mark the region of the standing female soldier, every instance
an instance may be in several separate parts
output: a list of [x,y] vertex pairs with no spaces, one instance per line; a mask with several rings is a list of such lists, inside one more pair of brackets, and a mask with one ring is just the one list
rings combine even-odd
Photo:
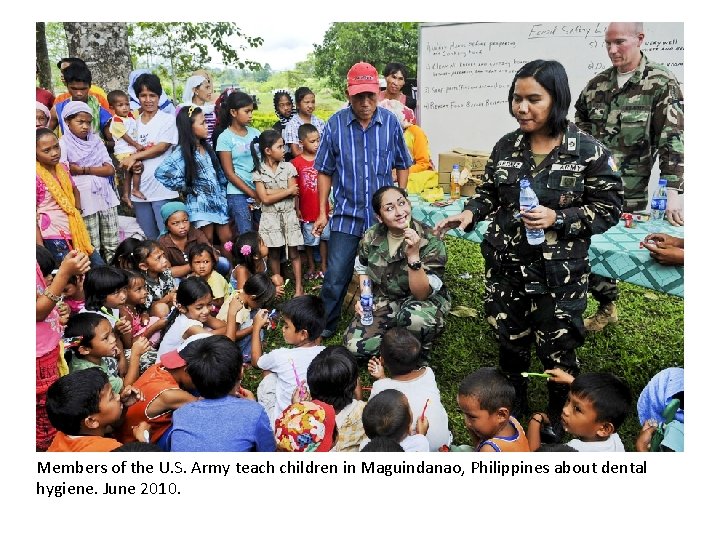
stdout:
[[[509,93],[509,110],[519,123],[519,129],[506,135],[496,143],[486,167],[484,179],[462,213],[442,220],[435,228],[439,234],[456,227],[469,230],[495,210],[481,247],[486,263],[485,311],[499,341],[499,365],[508,375],[516,390],[515,416],[527,414],[527,382],[519,374],[529,369],[531,344],[535,342],[537,355],[545,369],[559,367],[574,375],[580,370],[575,351],[584,341],[585,333],[582,316],[585,309],[589,269],[588,250],[591,235],[602,233],[618,222],[623,202],[622,180],[608,149],[567,121],[570,93],[566,72],[557,61],[535,60],[523,66],[514,77]],[[548,382],[550,421],[558,436],[562,433],[561,413],[567,394],[567,386]],[[519,213],[519,183],[526,177],[539,199],[539,206]],[[528,244],[524,228],[545,230],[545,241],[536,247]]]

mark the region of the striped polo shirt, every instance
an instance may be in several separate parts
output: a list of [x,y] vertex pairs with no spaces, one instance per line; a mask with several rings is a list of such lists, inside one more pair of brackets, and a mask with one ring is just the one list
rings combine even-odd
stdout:
[[408,169],[413,163],[405,145],[402,128],[393,113],[378,106],[367,128],[363,129],[349,106],[332,115],[327,122],[315,160],[316,170],[331,177],[334,203],[333,215],[330,221],[330,230],[360,237],[375,221],[371,204],[372,196],[379,187],[393,184],[392,169]]

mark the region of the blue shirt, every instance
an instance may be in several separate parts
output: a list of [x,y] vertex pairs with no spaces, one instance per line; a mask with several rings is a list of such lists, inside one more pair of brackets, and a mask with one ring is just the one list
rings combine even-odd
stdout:
[[405,145],[402,128],[393,113],[378,106],[370,121],[368,128],[364,130],[356,118],[350,106],[334,114],[327,122],[315,160],[315,167],[318,172],[332,177],[332,192],[335,204],[329,230],[360,236],[375,222],[371,203],[372,195],[381,187],[393,184],[392,169],[408,169],[413,163]]
[[[227,151],[231,152],[232,160],[235,174],[245,182],[250,188],[255,189],[254,183],[252,179],[252,174],[254,167],[251,151],[251,145],[254,138],[259,136],[260,132],[255,128],[251,126],[246,126],[247,134],[244,136],[237,135],[228,127],[219,135],[216,146],[216,153]],[[227,194],[243,194],[245,193],[230,182],[227,183]]]
[[231,396],[216,399],[203,399],[183,405],[173,412],[169,438],[171,451],[205,452],[209,451],[232,452],[254,451],[275,452],[276,444],[267,414],[262,406],[255,401]]

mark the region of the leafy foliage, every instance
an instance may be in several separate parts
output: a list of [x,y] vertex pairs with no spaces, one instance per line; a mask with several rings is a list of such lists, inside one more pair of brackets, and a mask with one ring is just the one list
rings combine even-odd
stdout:
[[337,98],[342,99],[345,93],[347,72],[352,65],[361,61],[367,62],[375,66],[380,74],[387,62],[400,62],[407,66],[412,77],[416,72],[418,41],[418,23],[390,22],[386,23],[368,22],[341,22],[332,24],[325,34],[323,44],[314,46],[315,56],[315,72],[317,76],[326,77]]

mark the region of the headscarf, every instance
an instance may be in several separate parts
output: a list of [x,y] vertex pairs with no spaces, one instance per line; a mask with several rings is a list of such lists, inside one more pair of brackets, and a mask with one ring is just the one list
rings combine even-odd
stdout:
[[50,111],[45,105],[38,101],[36,101],[36,110],[41,110],[45,115],[47,119],[45,126],[46,128],[49,124],[50,116]]
[[207,80],[204,76],[195,75],[188,78],[186,82],[182,96],[183,103],[191,103],[193,98],[193,90],[197,87],[204,83]]
[[[674,395],[684,390],[684,368],[672,367],[663,370],[653,376],[641,393],[638,399],[637,406],[639,421],[642,426],[646,420],[653,419],[659,423],[663,422],[663,411]],[[683,409],[679,409],[676,414],[675,419],[680,422],[684,422],[684,413]]]
[[[88,133],[87,140],[83,140],[74,135],[68,128],[62,140],[66,150],[66,158],[68,162],[76,163],[82,166],[100,166],[109,161],[109,155],[102,139],[92,129]],[[89,105],[81,101],[70,101],[64,107],[62,111],[62,118],[67,128],[67,118],[72,115],[83,112],[88,114],[93,118],[93,112]]]
[[170,216],[177,212],[182,211],[189,215],[188,210],[186,206],[183,202],[177,201],[171,201],[166,203],[161,207],[160,212],[163,222],[165,226],[163,230],[160,234],[165,234],[169,231],[167,231],[166,223]]
[[[133,85],[134,83],[141,74],[152,73],[149,69],[139,69],[131,72],[129,76],[128,97],[129,95],[130,105],[132,110],[136,110],[140,109],[140,102],[134,90]],[[158,110],[163,112],[172,114],[174,106],[167,95],[163,89],[163,91],[159,99]]]
[[[273,92],[273,101],[276,114],[283,129],[290,120],[297,112],[292,95],[291,95],[289,90],[285,89],[278,89]],[[288,117],[282,116],[278,109],[276,98],[279,100],[279,97],[275,97],[280,95],[284,95],[288,97],[290,101],[291,105],[291,111]]]

